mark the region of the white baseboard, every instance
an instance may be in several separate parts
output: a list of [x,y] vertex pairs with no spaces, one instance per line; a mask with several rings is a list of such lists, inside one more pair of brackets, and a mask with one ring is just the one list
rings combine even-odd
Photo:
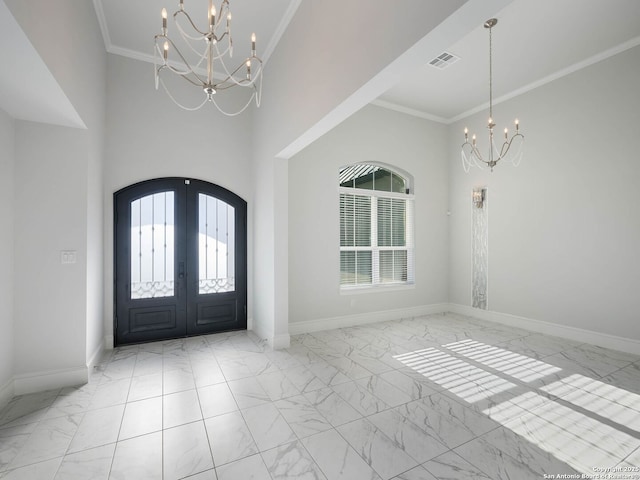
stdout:
[[277,335],[272,331],[263,327],[260,323],[256,323],[252,321],[252,326],[251,330],[260,338],[266,340],[269,346],[274,350],[289,348],[290,344],[290,337],[289,333],[285,334],[279,334]]
[[12,398],[13,398],[15,394],[14,387],[14,380],[12,377],[11,379],[4,384],[5,385],[0,386],[0,410],[9,403]]
[[332,329],[350,327],[360,325],[385,321],[396,320],[444,312],[448,311],[448,304],[433,304],[420,306],[366,313],[297,322],[291,322],[289,325],[289,335],[295,335]]
[[106,335],[104,338],[104,349],[107,350],[113,350],[114,348],[114,341],[113,336],[111,333],[110,335]]
[[276,335],[269,339],[269,344],[273,350],[285,349],[290,347],[290,334],[279,334],[281,335]]
[[89,358],[88,357],[87,363],[87,367],[90,371],[93,367],[99,363],[103,356],[103,354],[105,349],[103,344],[99,344]]
[[19,375],[14,376],[14,391],[15,395],[20,395],[53,389],[86,384],[88,380],[88,368],[85,366],[74,368],[39,372]]
[[633,354],[640,355],[640,340],[625,338],[599,332],[562,325],[494,311],[488,311],[457,304],[435,304],[421,306],[328,318],[289,323],[289,334],[294,335],[392,320],[446,312],[450,312],[527,330],[577,341]]
[[273,332],[269,331],[263,327],[263,325],[258,322],[257,323],[253,323],[251,330],[261,339],[268,341],[269,343],[273,336]]
[[568,339],[633,354],[640,355],[640,341],[574,327],[498,312],[479,309],[468,306],[456,304],[449,304],[450,312],[527,330]]

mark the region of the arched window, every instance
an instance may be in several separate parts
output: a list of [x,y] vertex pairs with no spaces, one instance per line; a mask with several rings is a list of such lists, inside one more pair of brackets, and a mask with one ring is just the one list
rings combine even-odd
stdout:
[[413,211],[414,205],[409,176],[375,164],[356,164],[341,168],[339,172],[340,218],[340,285],[343,290],[365,287],[375,287],[389,285],[414,284],[413,239]]

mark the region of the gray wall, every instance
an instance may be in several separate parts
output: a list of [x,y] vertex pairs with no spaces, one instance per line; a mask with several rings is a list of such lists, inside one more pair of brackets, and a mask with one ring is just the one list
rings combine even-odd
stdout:
[[[253,187],[253,170],[251,166],[251,150],[252,134],[251,111],[235,117],[225,117],[209,104],[198,111],[192,112],[182,110],[169,99],[164,91],[154,89],[152,65],[116,55],[108,55],[108,92],[106,159],[104,170],[104,274],[105,294],[104,327],[107,342],[112,342],[113,335],[113,193],[124,187],[145,180],[170,176],[196,178],[222,186],[236,193],[248,202],[249,298],[249,316],[252,316],[252,295]],[[176,86],[179,92],[191,91],[180,78]],[[225,96],[236,96],[238,92],[231,89]]]
[[[300,322],[444,303],[448,302],[447,281],[447,157],[446,126],[374,106],[367,106],[289,160],[289,308],[290,324]],[[415,178],[415,233],[416,251],[415,288],[393,291],[382,289],[354,295],[341,295],[339,287],[339,213],[338,172],[340,167],[359,162],[381,162],[406,171]]]
[[[86,377],[86,365],[95,359],[103,345],[102,228],[102,170],[105,109],[106,54],[93,6],[90,2],[33,0],[28,2],[6,0],[7,6],[82,119],[87,129],[77,129],[17,121],[15,131],[15,262],[21,266],[14,274],[15,316],[14,342],[16,389],[22,391],[67,383],[76,383]],[[60,265],[60,250],[76,250],[78,261],[73,265]],[[42,28],[42,18],[46,18],[47,29]]]
[[0,321],[0,371],[0,407],[13,393],[12,383],[13,369],[13,328],[14,322],[13,313],[13,270],[14,266],[13,255],[13,228],[14,220],[13,177],[15,158],[15,148],[14,144],[15,126],[15,121],[2,110],[0,110],[0,223],[1,227],[0,242],[0,263],[3,267],[0,271]]
[[640,125],[640,48],[636,47],[494,107],[494,116],[500,129],[509,124],[518,116],[526,139],[524,160],[519,168],[500,164],[493,173],[474,171],[464,174],[459,158],[463,127],[479,133],[479,144],[486,145],[485,114],[479,114],[450,126],[449,150],[451,227],[449,292],[451,303],[470,305],[471,287],[471,191],[474,186],[487,186],[489,207],[489,310],[640,340],[638,313],[640,309],[640,219],[636,202],[640,172],[637,142]]
[[[37,123],[20,121],[16,123],[15,206],[15,247],[14,251],[15,267],[15,362],[16,374],[29,378],[33,375],[55,370],[81,369],[86,363],[86,298],[87,272],[86,254],[87,138],[86,131]],[[76,250],[78,263],[62,265],[60,259],[61,250]]]

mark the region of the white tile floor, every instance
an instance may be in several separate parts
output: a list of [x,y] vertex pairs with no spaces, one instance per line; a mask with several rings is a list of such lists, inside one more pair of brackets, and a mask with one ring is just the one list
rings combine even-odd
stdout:
[[87,385],[18,397],[0,412],[0,479],[42,480],[161,479],[223,480],[248,479],[394,479],[401,480],[466,479],[541,479],[545,475],[596,473],[596,468],[619,467],[632,470],[640,465],[640,357],[453,315],[445,314],[296,336],[289,350],[271,352],[250,332],[239,332],[119,348],[108,354]]

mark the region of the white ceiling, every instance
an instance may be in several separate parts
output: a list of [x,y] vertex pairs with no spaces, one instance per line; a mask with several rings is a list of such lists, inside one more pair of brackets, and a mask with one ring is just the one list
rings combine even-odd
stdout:
[[[494,59],[494,104],[624,50],[640,44],[640,0],[514,0],[500,12],[487,11],[487,18],[496,17],[500,21],[493,31]],[[446,123],[452,122],[486,108],[488,101],[488,31],[480,25],[449,46],[446,50],[461,58],[447,69],[439,70],[427,65],[431,58],[427,58],[394,87],[382,95],[374,103]],[[0,62],[16,67],[0,71],[0,107],[16,118],[73,126],[82,126],[81,120],[18,25],[0,0],[0,21],[0,39],[16,48],[0,50]],[[161,30],[160,10],[164,5],[171,13],[177,9],[177,0],[93,0],[107,51],[146,61],[153,60],[153,36]],[[258,54],[267,61],[302,0],[232,0],[235,58],[242,59],[248,52],[250,34],[255,31],[258,38]],[[208,0],[185,0],[186,9],[193,13],[196,21],[205,19]],[[42,74],[19,79],[19,71],[38,71]],[[363,22],[368,14],[379,14],[363,10]],[[482,5],[483,0],[468,0]],[[27,61],[29,67],[17,68]]]
[[[493,32],[494,104],[626,49],[640,44],[640,0],[515,0],[500,12],[487,11],[487,18],[496,17],[499,21]],[[442,71],[427,65],[430,58],[378,99],[373,103],[446,123],[450,123],[485,108],[488,103],[488,31],[480,25],[446,49],[461,59]],[[159,32],[161,24],[160,10],[164,5],[172,14],[177,8],[178,0],[94,0],[108,52],[151,61],[153,52],[153,36]],[[255,31],[258,38],[258,54],[267,60],[302,0],[232,0],[234,45],[239,59],[247,55],[251,31]],[[185,0],[185,7],[196,19],[205,20],[208,0]],[[368,13],[363,10],[363,22]]]
[[[164,6],[168,12],[169,38],[179,37],[172,16],[179,8],[178,0],[93,0],[106,48],[108,52],[146,61],[153,61],[154,35],[161,33],[162,22],[161,11]],[[302,0],[247,0],[235,1],[231,0],[232,23],[231,24],[234,47],[234,57],[240,62],[249,55],[251,34],[255,32],[257,39],[257,53],[264,61],[268,59],[299,5]],[[207,22],[208,0],[185,0],[184,5],[195,24],[204,31]],[[221,2],[217,0],[213,3],[218,9]]]
[[0,49],[0,64],[4,66],[0,70],[0,108],[13,117],[22,120],[41,122],[77,128],[85,128],[84,123],[17,22],[4,2],[0,0],[0,42],[5,48]]
[[[487,12],[487,18],[496,17],[499,23],[493,28],[493,84],[494,104],[624,50],[640,44],[640,0],[515,0],[499,12]],[[447,51],[461,58],[442,71],[428,65],[431,58],[425,58],[425,64],[380,97],[378,104],[446,123],[454,121],[486,108],[489,99],[488,30],[480,26],[449,47]]]

